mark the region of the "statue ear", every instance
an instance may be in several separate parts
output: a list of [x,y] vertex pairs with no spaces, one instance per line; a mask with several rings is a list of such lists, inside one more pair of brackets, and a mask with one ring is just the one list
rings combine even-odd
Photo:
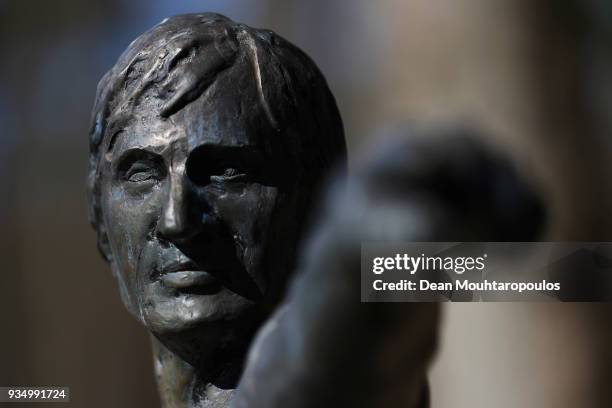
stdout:
[[97,243],[98,249],[101,254],[106,261],[112,264],[112,253],[110,249],[110,245],[107,234],[105,225],[102,223],[100,223],[97,228]]

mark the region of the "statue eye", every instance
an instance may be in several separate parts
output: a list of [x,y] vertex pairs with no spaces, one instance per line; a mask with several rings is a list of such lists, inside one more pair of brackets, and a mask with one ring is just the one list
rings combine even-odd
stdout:
[[141,182],[149,180],[153,178],[152,174],[150,172],[144,171],[137,171],[139,172],[135,172],[128,176],[127,180],[131,182]]
[[230,178],[241,174],[240,171],[234,168],[228,168],[226,169],[225,169],[221,177]]
[[147,184],[162,180],[166,174],[163,159],[159,156],[149,152],[138,149],[132,149],[124,153],[119,159],[117,165],[117,176],[122,182],[135,184],[142,183]]
[[236,147],[203,145],[197,148],[189,155],[186,164],[186,172],[188,177],[195,185],[203,187],[211,183],[215,184],[218,187],[231,187],[232,183],[236,184],[251,181],[256,174],[259,166],[258,155],[247,148],[240,146]]
[[136,162],[131,165],[127,171],[125,171],[124,178],[126,181],[134,183],[139,183],[151,180],[155,180],[158,179],[158,173],[155,168],[148,163],[144,162]]
[[210,180],[214,182],[229,181],[237,181],[243,179],[246,175],[246,173],[233,167],[229,167],[222,170],[216,172],[217,174],[210,175]]

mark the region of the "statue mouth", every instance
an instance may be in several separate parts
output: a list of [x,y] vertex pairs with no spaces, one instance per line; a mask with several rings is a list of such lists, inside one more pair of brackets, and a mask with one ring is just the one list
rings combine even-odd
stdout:
[[221,285],[218,279],[208,272],[196,270],[180,270],[163,274],[160,279],[164,286],[180,290],[193,288],[206,289],[221,289]]
[[213,294],[218,292],[223,288],[220,280],[210,273],[202,270],[197,264],[190,260],[189,261],[166,265],[159,277],[159,279],[164,286],[184,292],[192,292],[195,294]]
[[255,302],[262,297],[262,293],[249,274],[239,262],[228,257],[224,257],[216,262],[208,258],[200,262],[196,253],[193,258],[181,253],[164,253],[162,259],[154,264],[149,275],[150,282],[170,290],[175,297],[181,294],[192,295],[215,295],[222,291],[227,290]]

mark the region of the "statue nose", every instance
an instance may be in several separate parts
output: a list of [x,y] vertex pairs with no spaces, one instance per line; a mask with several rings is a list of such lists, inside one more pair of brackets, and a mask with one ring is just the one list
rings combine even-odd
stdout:
[[165,198],[157,228],[157,233],[160,237],[178,244],[188,241],[200,231],[201,227],[201,223],[197,214],[197,198],[195,193],[190,187],[188,179],[180,174],[172,174]]

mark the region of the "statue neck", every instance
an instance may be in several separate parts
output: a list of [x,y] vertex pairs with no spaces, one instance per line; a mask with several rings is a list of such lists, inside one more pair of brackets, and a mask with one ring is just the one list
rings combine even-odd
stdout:
[[153,336],[151,337],[154,359],[154,367],[162,408],[228,408],[231,400],[234,390],[218,388],[204,380],[206,373],[201,373],[188,363],[169,350]]

